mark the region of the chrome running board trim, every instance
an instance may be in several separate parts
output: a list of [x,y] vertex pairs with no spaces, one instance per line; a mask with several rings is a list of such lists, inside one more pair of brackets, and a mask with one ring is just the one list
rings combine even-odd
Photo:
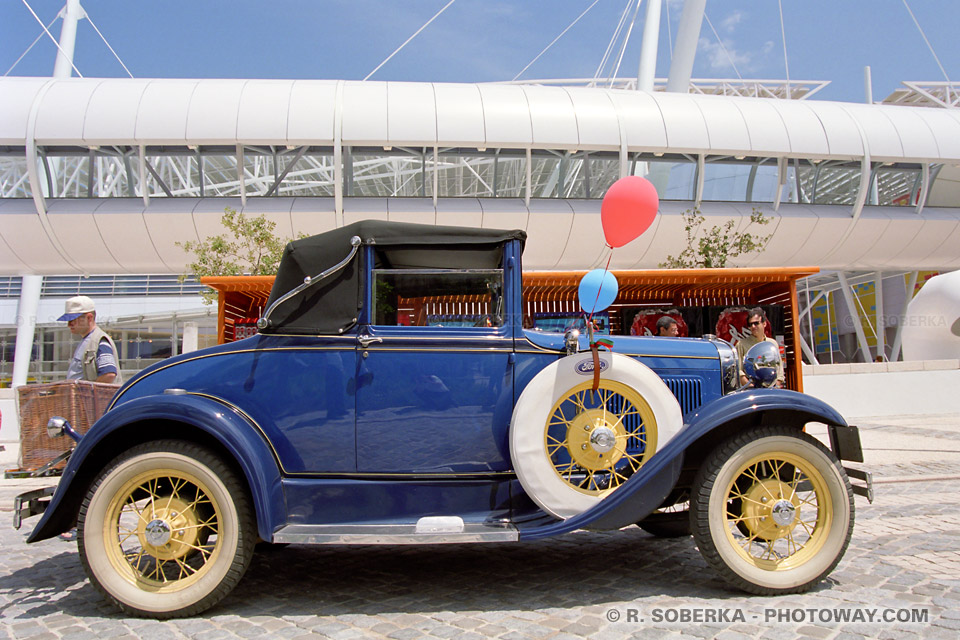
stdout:
[[460,531],[425,531],[422,523],[420,533],[416,523],[409,524],[341,525],[286,525],[273,534],[273,543],[310,544],[343,544],[388,545],[499,542],[514,542],[518,540],[518,530],[512,525],[488,525],[481,523],[465,523]]

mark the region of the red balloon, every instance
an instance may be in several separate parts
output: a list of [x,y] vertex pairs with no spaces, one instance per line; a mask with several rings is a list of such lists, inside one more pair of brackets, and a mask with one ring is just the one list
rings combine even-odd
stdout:
[[640,176],[627,176],[616,181],[609,189],[603,199],[601,206],[601,220],[607,244],[612,248],[622,247],[638,237],[649,228],[655,218],[659,205],[659,199],[656,189],[650,181]]

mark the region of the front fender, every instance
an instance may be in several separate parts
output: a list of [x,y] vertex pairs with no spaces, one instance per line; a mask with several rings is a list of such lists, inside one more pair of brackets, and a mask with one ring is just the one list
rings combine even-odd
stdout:
[[555,521],[521,530],[520,539],[530,540],[553,536],[584,528],[601,529],[618,528],[637,521],[659,506],[660,502],[672,488],[680,473],[685,453],[689,447],[711,432],[736,421],[755,420],[757,424],[770,423],[801,425],[814,421],[843,427],[847,425],[843,417],[831,407],[817,398],[788,390],[772,389],[760,389],[731,394],[718,399],[702,407],[667,445],[658,452],[615,492],[592,508],[566,520]]
[[807,422],[820,422],[830,425],[847,426],[845,419],[833,408],[818,398],[789,390],[779,389],[761,389],[744,391],[727,395],[704,406],[696,413],[690,417],[689,425],[704,433],[729,422],[751,416],[757,416],[757,420],[766,423],[788,424],[801,426]]
[[[273,531],[285,520],[283,495],[279,465],[265,437],[251,420],[231,405],[212,397],[188,394],[144,396],[117,406],[105,414],[79,442],[63,473],[54,495],[37,526],[27,539],[28,543],[50,538],[68,529],[74,521],[87,488],[102,468],[122,450],[116,447],[128,447],[132,439],[136,443],[176,436],[166,432],[162,424],[177,423],[202,432],[201,442],[212,438],[232,457],[245,476],[256,511],[259,535],[262,539],[271,540]],[[157,428],[156,434],[143,434],[143,428]],[[155,422],[159,428],[140,423]]]

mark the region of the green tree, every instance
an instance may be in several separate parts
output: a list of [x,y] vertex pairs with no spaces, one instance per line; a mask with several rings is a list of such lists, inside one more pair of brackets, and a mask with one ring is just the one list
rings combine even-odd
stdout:
[[[187,265],[189,272],[197,279],[206,276],[269,275],[275,274],[288,239],[277,238],[274,232],[276,224],[263,215],[249,217],[228,207],[220,219],[226,232],[200,241],[176,242],[177,246],[193,256],[193,261]],[[216,301],[216,291],[207,291],[202,294],[206,305]],[[185,280],[188,276],[182,275],[180,281]]]
[[748,231],[754,225],[762,226],[770,222],[759,209],[753,208],[748,225],[741,231],[734,231],[736,220],[730,220],[723,224],[714,226],[708,229],[704,228],[705,218],[698,207],[683,212],[686,235],[686,247],[680,254],[668,256],[666,261],[660,263],[660,268],[720,268],[727,267],[730,260],[745,254],[761,251],[772,234],[764,235],[755,234]]

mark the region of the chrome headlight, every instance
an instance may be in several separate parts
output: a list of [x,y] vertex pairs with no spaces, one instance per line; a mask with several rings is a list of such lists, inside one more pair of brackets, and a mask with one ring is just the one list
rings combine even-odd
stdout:
[[65,432],[65,428],[67,424],[67,420],[61,417],[51,417],[48,421],[46,428],[48,438],[54,438],[62,436]]
[[722,383],[722,392],[724,395],[736,390],[740,387],[739,380],[739,364],[737,355],[734,349],[725,341],[718,339],[713,340],[719,352]]
[[777,372],[781,362],[779,347],[770,342],[763,341],[751,347],[744,358],[744,371],[746,375],[753,383],[755,387],[770,387],[777,381]]

